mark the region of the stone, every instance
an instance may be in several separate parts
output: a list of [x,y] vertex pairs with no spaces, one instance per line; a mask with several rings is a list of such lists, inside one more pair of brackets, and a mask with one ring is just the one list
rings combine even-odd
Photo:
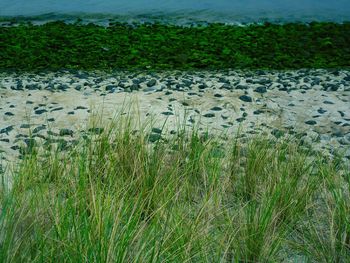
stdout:
[[239,99],[245,102],[252,102],[252,98],[251,97],[246,95],[243,95],[239,97]]
[[89,108],[82,106],[78,106],[73,110],[84,110]]
[[7,134],[13,130],[13,126],[11,125],[12,126],[8,126],[4,128],[0,129],[0,134],[6,133]]
[[65,108],[61,107],[57,107],[53,109],[52,108],[51,112],[63,110]]
[[317,122],[313,120],[309,120],[305,122],[305,124],[312,125],[318,124],[317,123]]
[[317,110],[318,113],[323,114],[327,112],[327,110],[325,110],[321,108]]
[[106,91],[115,91],[116,90],[116,86],[114,85],[107,85],[105,88]]
[[262,94],[267,92],[267,91],[266,87],[262,86],[260,86],[255,89],[253,90],[256,92]]
[[45,130],[46,129],[46,125],[40,125],[42,126],[37,126],[37,127],[33,129],[33,133],[37,133],[41,131],[41,130]]
[[88,132],[96,134],[102,134],[104,130],[104,128],[96,127],[92,127],[94,128],[90,128],[89,127]]
[[234,88],[241,90],[246,90],[250,87],[243,85],[238,85]]
[[21,148],[17,145],[14,145],[10,147],[12,150],[18,150]]
[[45,109],[38,109],[40,110],[35,110],[35,114],[40,115],[48,111]]
[[162,129],[158,128],[152,128],[152,132],[157,134],[161,134],[162,133]]
[[271,132],[272,135],[274,136],[278,139],[284,136],[285,132],[278,129],[273,129]]
[[130,90],[133,91],[138,91],[140,89],[140,85],[138,84],[133,84],[130,86]]
[[160,113],[166,116],[174,115],[174,113],[170,112],[164,112]]
[[253,113],[254,115],[258,115],[262,113],[264,113],[264,111],[262,110],[257,110],[253,111]]
[[220,87],[220,89],[233,90],[233,86],[232,86],[229,84],[226,83],[224,84]]
[[327,100],[322,103],[326,104],[330,104],[328,105],[335,104],[332,102]]
[[159,141],[161,139],[161,135],[159,134],[155,134],[153,133],[149,135],[148,141],[152,143]]
[[147,84],[146,83],[147,87],[152,87],[156,85],[157,83],[158,82],[154,79],[150,80]]
[[212,108],[209,110],[216,111],[220,111],[223,109],[220,107],[216,106]]
[[213,113],[209,113],[202,115],[207,118],[211,118],[215,117],[215,114]]
[[61,129],[59,132],[59,135],[62,136],[73,136],[74,132],[70,129],[64,128],[65,129]]

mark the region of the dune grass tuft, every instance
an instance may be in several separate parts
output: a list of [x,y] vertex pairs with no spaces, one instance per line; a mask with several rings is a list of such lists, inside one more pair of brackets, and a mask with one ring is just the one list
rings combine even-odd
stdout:
[[174,136],[165,136],[154,143],[149,142],[150,127],[136,127],[131,118],[125,117],[119,119],[99,132],[80,139],[78,144],[64,151],[57,150],[33,151],[15,166],[11,188],[2,186],[0,197],[1,206],[0,221],[0,262],[282,262],[303,260],[313,262],[349,262],[350,258],[350,204],[350,175],[344,171],[343,163],[338,163],[321,156],[312,156],[294,141],[276,140],[262,136],[251,138],[245,143],[236,138],[223,142],[217,137],[204,136],[196,129],[187,131],[180,127]]

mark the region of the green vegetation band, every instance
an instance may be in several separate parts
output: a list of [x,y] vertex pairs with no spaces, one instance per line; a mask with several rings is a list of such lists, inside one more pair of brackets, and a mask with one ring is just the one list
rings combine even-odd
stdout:
[[92,24],[84,25],[78,23],[68,24],[58,21],[38,26],[27,24],[10,27],[0,27],[0,70],[14,69],[19,70],[62,69],[208,69],[240,68],[259,69],[328,68],[350,67],[350,23],[337,24],[333,23],[315,23],[305,24],[293,23],[281,25],[267,23],[263,25],[250,25],[245,27],[214,24],[208,26],[184,27],[172,25],[149,24],[133,26],[119,23],[111,24],[108,28]]

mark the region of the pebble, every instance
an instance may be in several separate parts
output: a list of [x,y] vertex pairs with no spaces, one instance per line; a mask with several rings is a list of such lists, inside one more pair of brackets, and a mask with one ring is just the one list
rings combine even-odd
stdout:
[[254,90],[255,92],[260,93],[262,94],[267,92],[267,91],[266,87],[262,86],[260,86],[255,89]]
[[207,113],[203,115],[203,116],[207,118],[211,118],[215,117],[215,114],[213,113]]
[[239,99],[245,102],[252,102],[252,98],[251,97],[246,95],[243,95],[239,97]]
[[313,120],[309,120],[305,122],[305,124],[312,125],[318,124],[317,123],[317,122]]
[[74,133],[73,130],[65,128],[64,129],[60,129],[59,134],[61,136],[73,136]]

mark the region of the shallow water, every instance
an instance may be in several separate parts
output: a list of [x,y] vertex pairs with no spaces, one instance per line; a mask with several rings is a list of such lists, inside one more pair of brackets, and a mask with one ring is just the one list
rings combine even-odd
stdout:
[[0,0],[0,16],[34,16],[47,14],[41,18],[45,20],[52,18],[56,18],[64,14],[83,15],[99,14],[98,18],[105,17],[112,15],[117,15],[125,17],[143,19],[147,18],[173,21],[182,20],[216,22],[254,22],[263,20],[282,21],[301,21],[305,22],[315,20],[341,22],[350,20],[350,0],[339,0],[335,1],[325,0],[228,0],[157,0],[101,0],[30,0]]

